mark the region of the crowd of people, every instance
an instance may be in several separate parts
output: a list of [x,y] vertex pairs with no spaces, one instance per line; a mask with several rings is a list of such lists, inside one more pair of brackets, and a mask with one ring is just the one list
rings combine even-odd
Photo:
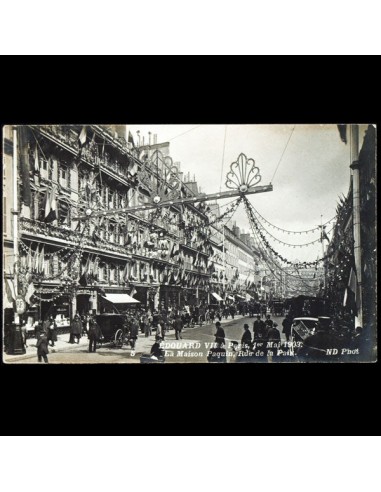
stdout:
[[[280,329],[269,313],[268,305],[256,303],[236,303],[238,304],[207,306],[188,306],[181,309],[174,307],[152,310],[139,307],[119,313],[123,319],[123,339],[131,348],[131,355],[135,356],[136,341],[141,333],[146,338],[154,337],[150,355],[153,359],[164,360],[164,352],[162,345],[171,329],[177,340],[181,340],[184,328],[192,326],[191,322],[202,324],[215,324],[215,346],[211,348],[207,356],[208,362],[226,362],[226,337],[221,321],[230,317],[233,321],[237,314],[256,318],[252,324],[244,323],[240,350],[237,349],[238,342],[233,342],[233,349],[237,354],[237,362],[246,361],[255,355],[257,361],[268,360],[268,356],[277,357],[279,351],[285,349],[291,340],[293,317],[292,313],[286,314],[282,322],[282,338]],[[334,318],[328,327],[321,316],[316,327],[303,342],[303,347],[292,354],[310,360],[321,359],[326,356],[326,349],[343,347],[360,348],[364,345],[365,336],[360,326],[350,336],[344,335],[337,329]],[[88,337],[88,353],[95,352],[104,337],[95,314],[90,314],[75,315],[70,325],[67,343],[79,344],[82,337]],[[38,362],[48,362],[49,347],[55,347],[58,332],[56,320],[50,315],[36,325],[37,351]],[[27,332],[24,320],[21,328],[24,343],[27,348]]]

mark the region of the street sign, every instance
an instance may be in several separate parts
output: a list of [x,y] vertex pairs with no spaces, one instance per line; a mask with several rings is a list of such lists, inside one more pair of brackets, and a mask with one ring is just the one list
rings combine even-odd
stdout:
[[17,296],[15,301],[16,305],[16,313],[20,315],[24,314],[26,309],[26,303],[23,297],[21,296]]

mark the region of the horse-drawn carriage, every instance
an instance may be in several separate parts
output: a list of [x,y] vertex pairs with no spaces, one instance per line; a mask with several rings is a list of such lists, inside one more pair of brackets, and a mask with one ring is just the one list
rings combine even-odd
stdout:
[[283,316],[284,312],[284,302],[279,300],[274,300],[273,303],[273,312],[274,316]]
[[127,321],[125,315],[111,314],[100,314],[95,316],[95,319],[99,326],[102,333],[102,335],[99,341],[100,344],[105,344],[109,343],[114,344],[115,347],[121,348],[123,345],[128,343],[128,336]]

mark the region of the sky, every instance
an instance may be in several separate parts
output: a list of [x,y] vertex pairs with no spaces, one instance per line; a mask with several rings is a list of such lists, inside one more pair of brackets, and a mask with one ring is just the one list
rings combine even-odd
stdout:
[[[334,217],[339,195],[348,193],[350,179],[350,153],[349,144],[342,143],[336,125],[325,125],[127,125],[137,143],[136,131],[140,129],[140,136],[145,136],[145,143],[148,143],[148,132],[156,133],[158,142],[170,141],[170,154],[173,160],[181,162],[181,171],[195,176],[202,192],[212,193],[226,190],[225,181],[231,163],[235,161],[241,152],[254,159],[262,177],[260,185],[273,183],[273,191],[254,195],[248,195],[249,200],[262,216],[275,226],[294,231],[308,230]],[[269,237],[269,242],[277,252],[291,261],[314,261],[323,251],[320,243],[308,247],[292,248],[279,244]],[[299,244],[309,242],[319,238],[319,232],[300,235],[290,235],[276,231],[264,224],[268,231],[280,240],[293,244]],[[246,232],[250,232],[250,226],[242,204],[229,223],[236,221],[237,225]],[[220,200],[221,205],[228,202]]]

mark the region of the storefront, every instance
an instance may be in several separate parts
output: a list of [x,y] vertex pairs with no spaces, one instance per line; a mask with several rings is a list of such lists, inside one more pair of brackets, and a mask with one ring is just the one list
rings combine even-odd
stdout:
[[180,286],[166,285],[161,285],[160,288],[159,304],[161,309],[167,309],[170,307],[181,307],[182,299],[182,289]]
[[123,313],[131,309],[135,309],[141,304],[138,300],[133,298],[129,295],[125,293],[103,293],[100,297],[100,308],[101,314],[108,313]]

